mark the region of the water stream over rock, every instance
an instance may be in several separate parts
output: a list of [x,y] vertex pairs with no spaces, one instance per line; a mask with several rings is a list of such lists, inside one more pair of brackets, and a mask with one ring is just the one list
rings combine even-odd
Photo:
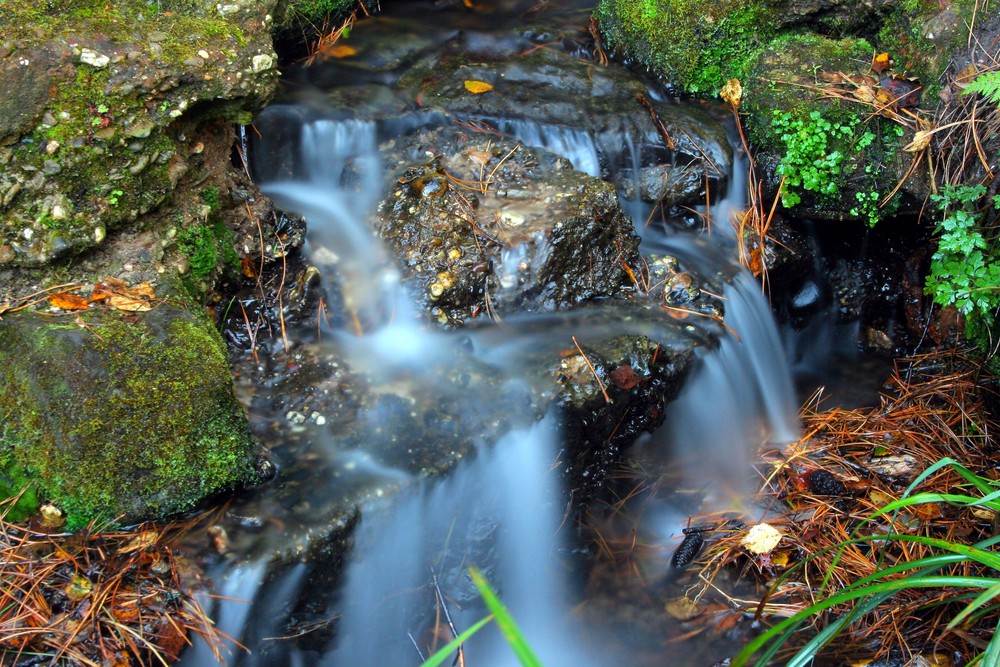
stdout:
[[[359,667],[415,665],[450,638],[439,636],[443,602],[459,632],[486,614],[466,570],[476,566],[498,590],[547,666],[645,664],[643,656],[669,651],[671,664],[702,664],[725,657],[728,648],[610,642],[601,636],[628,614],[611,608],[596,626],[592,614],[570,612],[585,601],[580,573],[595,565],[576,525],[610,479],[637,460],[689,495],[652,497],[634,512],[655,517],[640,533],[661,547],[661,557],[644,565],[658,597],[669,578],[669,557],[691,512],[739,507],[749,490],[750,455],[760,445],[780,446],[796,437],[795,396],[777,329],[758,284],[738,267],[727,215],[741,206],[746,174],[733,156],[724,126],[702,107],[671,102],[623,70],[581,59],[571,20],[558,14],[531,16],[531,28],[512,28],[505,18],[459,15],[450,29],[425,5],[399,16],[358,23],[350,38],[361,57],[288,71],[287,96],[259,117],[249,160],[257,182],[281,207],[306,218],[309,271],[293,279],[324,298],[317,317],[284,332],[289,349],[240,363],[239,381],[258,434],[270,444],[280,471],[275,483],[233,503],[220,525],[229,541],[211,568],[219,597],[209,609],[219,626],[251,651],[234,650],[229,665],[329,665]],[[711,204],[712,233],[645,224],[653,207],[704,203],[706,190],[726,194]],[[499,634],[490,628],[466,648],[470,667],[516,664]],[[636,94],[642,95],[677,143],[669,150]],[[189,667],[210,664],[208,648],[196,644],[182,660]],[[474,96],[462,84],[470,80],[492,82],[493,91]]]

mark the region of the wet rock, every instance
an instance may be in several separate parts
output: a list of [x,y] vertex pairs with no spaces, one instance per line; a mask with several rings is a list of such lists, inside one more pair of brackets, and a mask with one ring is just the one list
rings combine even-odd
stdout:
[[[558,310],[618,293],[632,285],[624,266],[638,264],[638,240],[610,185],[575,170],[560,157],[513,142],[444,128],[422,131],[395,142],[386,159],[389,164],[398,164],[393,192],[380,206],[377,223],[379,233],[399,258],[421,308],[439,323],[452,327],[480,317],[501,317],[514,312]],[[441,156],[429,162],[413,164],[404,159],[407,155],[427,153]]]
[[[631,169],[628,180],[638,182],[646,198],[688,201],[701,192],[705,178],[718,181],[727,177],[732,154],[723,126],[715,117],[691,105],[673,105],[657,98],[637,77],[616,65],[601,67],[558,48],[539,48],[513,27],[505,40],[502,31],[476,33],[474,41],[489,52],[489,58],[465,51],[470,33],[443,29],[437,34],[402,20],[374,20],[352,35],[352,46],[360,52],[381,54],[362,59],[333,60],[307,68],[289,68],[288,76],[299,83],[293,99],[309,104],[313,99],[335,115],[376,120],[383,124],[414,127],[440,116],[508,134],[531,146],[540,147],[568,158],[576,168],[601,178]],[[473,95],[466,87],[467,80],[490,83],[492,91]],[[645,100],[670,138],[665,140],[640,96]],[[324,88],[322,95],[310,89],[308,83]],[[636,188],[634,183],[622,181],[622,186]]]
[[175,293],[147,313],[129,314],[98,308],[60,317],[47,317],[28,311],[6,316],[0,326],[0,392],[12,399],[7,405],[0,437],[2,495],[12,495],[27,478],[35,481],[31,494],[61,507],[72,530],[96,519],[133,521],[164,517],[190,509],[210,495],[258,482],[261,453],[251,440],[245,416],[235,398],[224,348],[213,325],[194,307],[189,310]]

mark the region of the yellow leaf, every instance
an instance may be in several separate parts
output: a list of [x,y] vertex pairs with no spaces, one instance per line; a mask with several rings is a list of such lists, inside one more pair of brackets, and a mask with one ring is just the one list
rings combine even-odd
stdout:
[[42,518],[41,523],[43,527],[50,528],[60,528],[65,522],[63,512],[58,508],[50,503],[44,503],[39,509]]
[[152,309],[152,305],[144,299],[116,294],[111,294],[108,299],[108,303],[113,307],[119,310],[127,312],[144,312]]
[[735,109],[738,109],[741,103],[743,91],[741,83],[736,77],[726,82],[720,92],[720,97]]
[[72,600],[76,601],[90,596],[93,588],[93,584],[87,577],[77,574],[73,578],[67,586],[66,591],[67,596]]
[[770,552],[777,546],[783,536],[778,530],[766,523],[761,523],[751,527],[747,534],[741,540],[740,544],[753,553],[758,554],[766,554]]
[[352,56],[357,54],[357,49],[349,45],[337,43],[322,49],[322,54],[328,57],[337,58],[343,58]]
[[480,94],[491,91],[494,89],[492,85],[486,82],[477,80],[465,80],[464,85],[468,91],[474,94]]
[[875,56],[871,66],[871,70],[880,74],[891,68],[892,62],[887,52],[884,52]]
[[913,140],[902,150],[909,152],[918,152],[924,150],[929,146],[933,132],[924,130],[919,130],[914,135]]

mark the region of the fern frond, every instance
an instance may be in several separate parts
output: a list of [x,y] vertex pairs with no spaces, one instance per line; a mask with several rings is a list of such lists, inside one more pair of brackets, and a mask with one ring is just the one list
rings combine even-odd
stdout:
[[1000,105],[1000,70],[996,71],[990,71],[982,73],[969,83],[962,95],[980,93],[988,100],[993,103]]

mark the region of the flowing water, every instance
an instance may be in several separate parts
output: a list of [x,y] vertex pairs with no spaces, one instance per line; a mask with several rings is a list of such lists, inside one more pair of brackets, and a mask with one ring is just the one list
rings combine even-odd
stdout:
[[[256,502],[281,516],[248,533],[211,569],[218,597],[208,609],[220,628],[251,650],[233,650],[229,665],[327,665],[361,667],[419,665],[429,648],[450,638],[432,635],[446,614],[459,633],[487,614],[466,572],[476,566],[498,590],[546,666],[643,664],[650,652],[668,664],[704,664],[725,657],[732,647],[669,645],[607,640],[615,611],[604,622],[578,610],[587,603],[579,572],[593,561],[576,546],[556,461],[562,444],[557,415],[536,400],[532,366],[540,353],[556,355],[568,342],[629,334],[665,338],[679,335],[656,314],[619,319],[600,306],[559,313],[508,317],[503,328],[484,326],[451,332],[434,329],[421,319],[390,255],[367,223],[388,184],[378,146],[419,124],[441,122],[428,114],[394,122],[341,117],[313,102],[277,110],[291,129],[270,145],[267,135],[251,148],[251,165],[260,186],[282,208],[301,214],[307,220],[309,261],[339,281],[326,287],[343,296],[345,326],[324,324],[321,340],[304,345],[318,354],[335,353],[365,377],[371,391],[393,397],[362,413],[347,438],[315,417],[296,427],[303,444],[283,455],[284,442],[271,442],[280,462],[275,488],[295,485],[308,491],[306,512],[280,511],[281,493],[265,489],[232,511],[249,513]],[[796,398],[780,337],[758,283],[733,262],[736,253],[727,215],[744,204],[745,169],[736,161],[724,197],[712,204],[713,231],[678,232],[646,223],[651,209],[635,197],[622,203],[636,221],[644,254],[670,254],[704,275],[724,277],[725,330],[710,322],[687,327],[698,352],[697,368],[669,409],[664,426],[641,436],[628,455],[691,494],[650,496],[627,510],[650,518],[637,529],[642,540],[657,545],[656,556],[641,565],[651,585],[662,587],[670,577],[670,556],[692,511],[738,510],[749,521],[760,520],[759,511],[744,504],[750,489],[750,455],[761,446],[780,446],[796,438]],[[624,131],[614,136],[556,124],[510,119],[496,126],[524,142],[565,156],[579,171],[612,179],[625,198],[629,178],[613,171],[644,163],[636,137]],[[474,446],[454,454],[455,466],[442,480],[417,474],[368,444],[391,440],[396,451],[416,452],[424,443],[406,444],[412,433],[390,425],[400,411],[416,416],[428,399],[440,406],[420,418],[446,424],[477,423],[467,415],[483,411],[492,428],[465,436]],[[498,631],[488,627],[466,646],[465,663],[471,667],[517,665]],[[301,515],[330,518],[317,508],[342,497],[361,509],[335,529],[310,525]],[[298,546],[297,537],[317,530],[344,537],[318,549]],[[182,664],[193,667],[215,662],[206,646],[198,644],[185,654]],[[497,259],[498,276],[522,262],[513,250]],[[330,374],[313,380],[325,392],[337,379]],[[495,419],[485,407],[502,405],[503,419]],[[428,40],[443,28],[427,25]]]

